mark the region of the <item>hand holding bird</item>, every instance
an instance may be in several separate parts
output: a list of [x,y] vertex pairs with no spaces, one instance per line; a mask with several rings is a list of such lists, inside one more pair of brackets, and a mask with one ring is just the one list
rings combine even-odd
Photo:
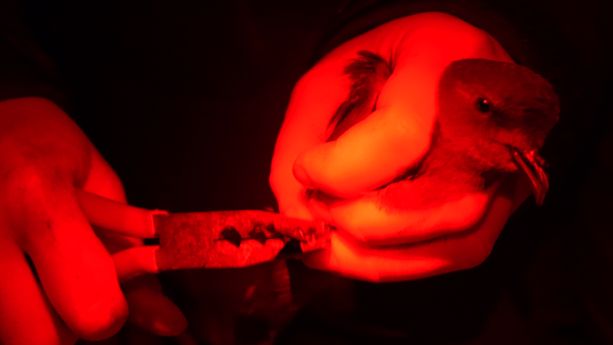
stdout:
[[279,201],[281,211],[293,216],[324,219],[342,229],[333,237],[331,251],[312,260],[316,266],[358,278],[375,281],[413,279],[475,266],[486,258],[510,214],[528,195],[525,180],[517,172],[523,172],[532,185],[537,201],[542,201],[548,183],[537,152],[558,116],[558,100],[550,85],[542,78],[526,68],[514,64],[500,45],[484,32],[450,16],[438,13],[424,13],[393,21],[354,39],[334,50],[309,72],[296,86],[277,145],[271,173],[271,183]]

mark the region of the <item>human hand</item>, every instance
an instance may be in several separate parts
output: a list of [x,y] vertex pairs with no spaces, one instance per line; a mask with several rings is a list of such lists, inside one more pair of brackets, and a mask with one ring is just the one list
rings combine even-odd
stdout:
[[[0,284],[0,344],[72,344],[79,338],[93,340],[106,338],[118,331],[128,317],[137,324],[158,334],[169,335],[180,333],[185,327],[185,321],[180,311],[155,288],[155,284],[135,282],[125,286],[125,297],[120,287],[112,253],[140,243],[138,239],[152,234],[151,211],[125,205],[125,197],[120,180],[75,124],[55,105],[43,99],[24,98],[0,102],[0,271],[4,276]],[[100,211],[99,204],[113,206],[112,213]]]
[[[283,126],[279,134],[272,163],[270,181],[281,212],[295,217],[324,219],[341,229],[332,235],[331,249],[310,258],[306,262],[317,267],[360,279],[379,281],[415,279],[476,266],[487,258],[508,217],[529,195],[528,185],[514,176],[498,181],[485,190],[468,192],[461,198],[425,208],[397,211],[386,208],[386,195],[378,193],[379,188],[393,183],[417,165],[430,149],[436,121],[435,96],[441,74],[450,63],[458,59],[477,58],[513,62],[500,45],[484,32],[456,18],[441,13],[425,13],[395,20],[348,41],[330,53],[302,77],[294,89]],[[362,51],[371,51],[391,63],[392,73],[383,86],[374,112],[329,142],[330,121],[340,104],[347,98],[350,82],[344,72],[346,67]]]

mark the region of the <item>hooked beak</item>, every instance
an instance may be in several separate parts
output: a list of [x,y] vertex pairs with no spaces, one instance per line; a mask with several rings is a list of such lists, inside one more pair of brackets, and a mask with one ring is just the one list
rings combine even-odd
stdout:
[[545,161],[536,151],[537,150],[524,151],[512,146],[509,146],[510,151],[514,161],[520,169],[528,178],[531,184],[536,202],[539,206],[543,204],[546,195],[549,189],[549,179],[547,174],[544,169]]

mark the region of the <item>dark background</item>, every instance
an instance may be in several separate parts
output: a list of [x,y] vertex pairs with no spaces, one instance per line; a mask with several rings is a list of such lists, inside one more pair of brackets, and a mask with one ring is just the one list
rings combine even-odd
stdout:
[[[268,186],[269,165],[275,140],[293,84],[317,58],[343,40],[395,17],[426,10],[444,10],[488,31],[503,44],[520,63],[528,65],[553,82],[562,99],[561,121],[549,140],[544,152],[551,164],[552,189],[544,207],[537,209],[530,201],[511,219],[488,262],[476,269],[415,282],[377,285],[357,283],[293,267],[294,280],[306,286],[322,285],[327,291],[309,299],[316,301],[300,312],[283,337],[289,343],[354,343],[358,341],[422,344],[613,344],[611,285],[613,262],[610,214],[613,171],[610,92],[611,70],[611,22],[605,1],[555,1],[307,1],[107,1],[94,4],[86,1],[3,1],[0,70],[0,98],[37,94],[55,100],[74,118],[122,178],[131,202],[144,207],[183,211],[274,207],[275,200]],[[166,277],[166,287],[194,320],[206,306],[204,302],[216,299],[215,286],[223,290],[223,277],[213,281],[197,271]],[[346,304],[328,300],[346,296]],[[323,308],[338,303],[338,309]]]

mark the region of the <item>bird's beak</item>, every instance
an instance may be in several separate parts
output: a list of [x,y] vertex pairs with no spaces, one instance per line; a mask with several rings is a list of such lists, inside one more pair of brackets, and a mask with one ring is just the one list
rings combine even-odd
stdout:
[[542,205],[549,188],[549,179],[547,174],[544,169],[545,161],[535,150],[526,151],[510,146],[510,150],[514,161],[520,169],[528,178],[531,184],[537,205]]

